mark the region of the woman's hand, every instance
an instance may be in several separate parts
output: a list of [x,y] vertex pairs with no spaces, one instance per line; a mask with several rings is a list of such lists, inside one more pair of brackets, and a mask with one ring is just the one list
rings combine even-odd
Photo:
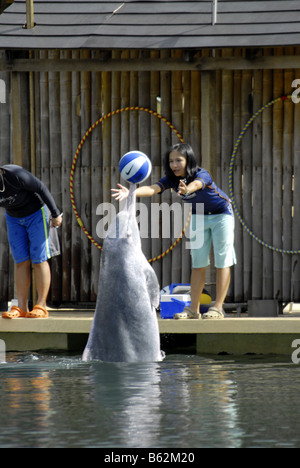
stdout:
[[196,180],[192,182],[187,186],[185,181],[181,179],[178,188],[178,192],[176,193],[180,196],[189,196],[195,192],[203,189],[203,184],[200,180]]
[[129,193],[129,189],[119,184],[116,185],[120,188],[118,189],[111,189],[111,192],[116,192],[112,194],[112,197],[121,202],[123,200],[127,198],[128,198]]
[[185,194],[189,193],[188,187],[187,187],[186,183],[182,180],[181,179],[179,184],[178,191],[178,196],[187,195]]

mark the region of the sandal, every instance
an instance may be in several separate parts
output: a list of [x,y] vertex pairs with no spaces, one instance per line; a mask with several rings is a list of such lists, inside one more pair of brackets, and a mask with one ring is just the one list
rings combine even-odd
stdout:
[[3,313],[2,316],[3,319],[10,319],[25,318],[27,313],[28,312],[24,312],[23,310],[16,306],[12,306],[11,310]]
[[211,306],[208,311],[202,315],[202,318],[205,319],[224,319],[225,315],[224,315],[223,311],[221,311],[215,307]]
[[176,313],[173,318],[178,320],[191,319],[200,319],[200,314],[194,312],[191,308],[187,307],[185,307],[182,313]]
[[47,310],[43,307],[39,305],[35,305],[37,306],[34,306],[32,311],[28,312],[27,311],[26,318],[30,318],[45,319],[49,317],[49,314]]

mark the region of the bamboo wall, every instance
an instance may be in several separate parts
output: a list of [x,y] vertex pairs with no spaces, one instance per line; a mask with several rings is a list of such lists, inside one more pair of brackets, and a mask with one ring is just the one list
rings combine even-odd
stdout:
[[[78,225],[71,206],[69,191],[69,180],[73,158],[81,138],[94,122],[111,111],[128,106],[146,107],[159,112],[168,119],[193,147],[201,165],[211,171],[217,184],[228,193],[228,170],[233,146],[242,128],[253,113],[272,99],[292,91],[291,84],[295,78],[300,78],[300,70],[229,70],[225,71],[121,72],[73,72],[7,73],[0,76],[7,81],[8,103],[0,105],[0,163],[15,162],[32,171],[46,183],[64,213],[64,224],[61,232],[62,256],[52,260],[52,283],[50,301],[57,303],[83,303],[96,301],[100,252],[89,240]],[[284,249],[300,249],[299,229],[300,155],[300,107],[290,101],[277,104],[266,111],[253,124],[243,139],[236,161],[234,172],[234,189],[236,201],[243,218],[255,233],[266,242]],[[112,201],[109,190],[119,182],[118,161],[127,150],[138,149],[151,156],[153,169],[150,182],[154,184],[162,175],[162,163],[166,149],[171,144],[178,142],[178,137],[159,119],[144,112],[132,111],[113,116],[97,127],[85,143],[77,163],[74,182],[76,203],[83,223],[97,242],[103,243],[97,236],[96,227],[101,217],[97,212],[97,206]],[[238,264],[233,270],[229,300],[242,302],[252,298],[300,301],[299,256],[274,253],[260,245],[242,229],[240,223],[236,219],[236,245]],[[190,268],[190,255],[183,240],[172,252],[153,264],[162,287],[173,282],[189,282]],[[8,250],[5,228],[0,230],[0,301],[5,301],[13,297],[13,265]],[[74,51],[40,52],[40,58],[55,60],[67,58],[102,58],[106,52]],[[147,258],[153,258],[168,249],[175,239],[149,239],[142,240],[143,249]],[[148,57],[155,58],[182,57],[182,51],[162,52],[114,51],[111,58],[129,58]],[[178,202],[178,197],[169,193],[155,197],[152,202]],[[297,50],[265,50],[264,54],[294,54]],[[245,54],[242,50],[217,52],[226,56]],[[215,273],[212,267],[207,273],[207,283],[214,283]],[[151,214],[151,202],[143,199],[149,208]],[[0,221],[4,227],[3,211]]]

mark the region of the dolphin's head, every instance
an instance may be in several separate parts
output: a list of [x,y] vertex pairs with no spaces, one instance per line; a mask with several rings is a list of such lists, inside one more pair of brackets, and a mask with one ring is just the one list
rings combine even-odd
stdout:
[[131,240],[135,245],[140,246],[140,236],[137,222],[136,217],[136,184],[131,184],[128,197],[125,205],[123,209],[115,218],[111,223],[106,236],[106,242],[110,242],[119,241],[123,239]]

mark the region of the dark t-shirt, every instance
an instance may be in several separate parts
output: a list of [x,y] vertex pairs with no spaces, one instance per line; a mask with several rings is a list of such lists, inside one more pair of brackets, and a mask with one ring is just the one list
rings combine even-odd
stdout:
[[15,165],[5,165],[0,168],[0,191],[0,207],[5,208],[8,214],[13,217],[22,218],[37,212],[45,203],[50,211],[53,218],[59,217],[60,213],[52,196],[45,184],[26,170],[19,166]]
[[[202,189],[195,192],[187,196],[182,196],[183,201],[192,205],[192,210],[193,214],[198,214],[197,204],[204,204],[204,214],[226,214],[233,215],[233,211],[230,198],[215,184],[209,172],[203,168],[199,168],[194,176],[194,180],[200,180],[203,186]],[[173,181],[167,177],[163,177],[157,184],[161,188],[161,192],[171,188],[177,190],[179,182]]]

